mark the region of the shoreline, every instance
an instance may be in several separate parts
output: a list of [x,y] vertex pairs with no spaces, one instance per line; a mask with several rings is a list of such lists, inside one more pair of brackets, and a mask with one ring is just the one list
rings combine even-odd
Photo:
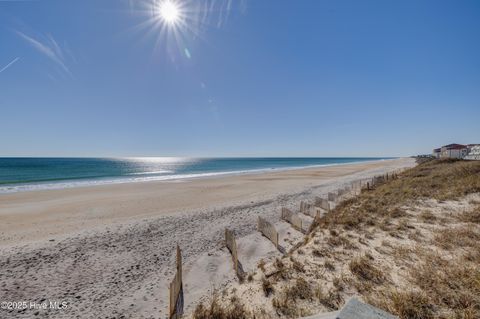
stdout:
[[387,167],[404,162],[413,162],[408,158],[311,168],[305,168],[255,174],[246,174],[175,181],[157,181],[101,185],[85,187],[2,194],[0,204],[0,216],[3,222],[0,226],[0,247],[20,242],[33,242],[39,239],[53,239],[57,237],[93,229],[102,229],[109,225],[126,223],[147,218],[152,218],[181,213],[218,209],[272,199],[279,195],[300,192],[306,188],[348,175],[355,174],[366,170]]
[[[254,266],[259,256],[277,254],[256,231],[256,217],[261,216],[275,223],[279,223],[279,208],[284,206],[293,210],[298,208],[300,201],[310,201],[352,181],[415,165],[413,158],[406,158],[372,163],[365,163],[207,179],[200,179],[177,183],[154,182],[113,185],[108,186],[6,194],[0,202],[0,266],[7,275],[0,278],[0,299],[40,301],[44,298],[69,302],[70,307],[66,312],[48,312],[48,318],[87,318],[121,314],[127,317],[150,318],[165,314],[168,307],[168,284],[173,275],[175,258],[173,251],[177,244],[181,246],[185,267],[186,309],[190,309],[213,288],[223,287],[235,279],[231,267],[229,254],[223,248],[224,227],[229,227],[238,239],[239,249],[251,257],[243,261],[248,269]],[[300,235],[286,227],[282,232],[285,239],[293,240]],[[33,314],[27,311],[17,317],[27,318]],[[103,300],[93,304],[92,300]]]
[[300,166],[262,168],[247,170],[226,171],[203,173],[167,175],[161,175],[146,177],[134,177],[138,176],[151,174],[149,172],[143,173],[135,173],[128,175],[113,177],[87,179],[89,178],[61,179],[54,181],[38,181],[30,183],[20,183],[0,184],[0,197],[4,194],[10,194],[28,192],[54,190],[112,185],[134,183],[163,182],[171,182],[213,178],[257,174],[262,174],[272,172],[280,172],[292,170],[311,169],[325,167],[378,162],[382,161],[400,159],[401,158],[384,158],[372,159],[340,163],[323,164]]

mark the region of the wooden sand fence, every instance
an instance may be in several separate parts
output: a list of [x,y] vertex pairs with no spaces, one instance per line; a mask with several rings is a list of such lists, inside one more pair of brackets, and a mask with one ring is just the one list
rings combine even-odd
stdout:
[[170,300],[169,301],[169,319],[176,319],[180,318],[183,314],[184,302],[183,285],[182,276],[182,261],[181,250],[177,244],[176,253],[176,273],[173,280],[170,284],[169,291]]
[[303,201],[301,201],[300,206],[300,212],[306,215],[309,215],[309,210],[311,209],[311,205]]
[[321,211],[319,207],[316,207],[316,205],[309,204],[302,201],[301,200],[300,207],[300,212],[310,217],[314,218],[318,215],[321,214]]
[[357,181],[352,181],[351,185],[353,192],[355,195],[359,195],[361,193],[362,185],[362,181],[360,180],[355,180]]
[[303,213],[306,211],[306,205],[308,204],[303,201],[301,201],[300,204],[300,212]]
[[369,190],[379,185],[389,181],[389,180],[393,180],[398,178],[398,174],[405,170],[396,170],[390,173],[388,172],[383,175],[374,176],[374,177],[366,182],[366,189]]
[[327,196],[328,196],[327,199],[328,197],[328,201],[335,202],[338,196],[337,193],[331,192],[329,192]]
[[237,276],[240,281],[243,281],[244,277],[244,273],[238,258],[237,246],[235,238],[233,231],[228,230],[230,229],[225,228],[225,238],[226,246],[230,252],[232,257],[233,265],[235,271]]
[[309,215],[313,218],[320,218],[320,217],[322,213],[321,208],[316,206],[315,206],[309,211]]
[[346,200],[346,198],[350,198],[356,194],[354,190],[352,185],[347,185],[343,187],[343,196]]
[[278,233],[274,226],[269,222],[263,218],[259,216],[257,226],[259,231],[273,243],[278,250],[279,248],[279,238]]
[[323,209],[328,212],[329,210],[330,212],[330,204],[328,200],[324,198],[320,197],[316,197],[315,202],[316,200],[316,205],[317,205],[322,209]]
[[385,175],[385,177],[386,181],[391,180],[397,179],[398,177],[398,170],[394,170],[396,171],[393,171],[389,173],[387,172]]
[[281,214],[281,218],[289,223],[293,226],[293,228],[303,233],[304,232],[303,228],[302,219],[296,214],[295,214],[290,210],[284,207],[282,207]]
[[342,187],[341,189],[338,189],[337,192],[337,199],[340,198],[345,195],[345,191]]
[[376,186],[377,185],[385,182],[385,176],[381,175],[380,176],[376,176],[374,177],[372,182],[373,186]]

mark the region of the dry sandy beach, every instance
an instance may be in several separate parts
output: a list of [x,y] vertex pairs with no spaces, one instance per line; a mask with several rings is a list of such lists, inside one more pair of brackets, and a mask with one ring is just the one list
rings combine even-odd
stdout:
[[286,206],[296,210],[301,200],[310,200],[340,187],[343,183],[414,165],[414,159],[401,159],[246,175],[164,182],[147,182],[8,194],[0,195],[0,301],[67,301],[69,308],[62,310],[38,310],[10,311],[0,309],[0,318],[165,318],[168,297],[167,284],[173,276],[175,243],[183,249],[185,294],[188,309],[214,287],[218,288],[234,279],[228,254],[222,247],[224,228],[229,227],[236,233],[245,268],[253,267],[260,257],[278,253],[255,230],[257,216],[263,216],[279,224],[281,241],[288,248],[300,235],[284,227],[278,222],[280,207]]

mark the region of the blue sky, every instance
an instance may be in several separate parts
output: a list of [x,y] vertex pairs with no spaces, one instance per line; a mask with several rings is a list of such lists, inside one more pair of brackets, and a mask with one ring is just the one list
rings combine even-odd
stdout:
[[87,0],[77,1],[0,1],[0,156],[399,156],[430,152],[433,147],[449,143],[480,143],[480,1],[356,0],[245,0],[241,1],[215,0],[179,1],[183,23],[165,28],[160,16],[152,14],[152,1]]

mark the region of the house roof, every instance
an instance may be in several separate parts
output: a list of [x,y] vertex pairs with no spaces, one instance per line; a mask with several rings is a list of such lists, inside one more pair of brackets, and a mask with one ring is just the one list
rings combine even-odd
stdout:
[[441,148],[437,148],[433,150],[433,152],[437,153],[441,152]]
[[454,144],[449,144],[442,147],[442,148],[451,149],[463,149],[467,147],[468,146],[460,144],[452,143]]

